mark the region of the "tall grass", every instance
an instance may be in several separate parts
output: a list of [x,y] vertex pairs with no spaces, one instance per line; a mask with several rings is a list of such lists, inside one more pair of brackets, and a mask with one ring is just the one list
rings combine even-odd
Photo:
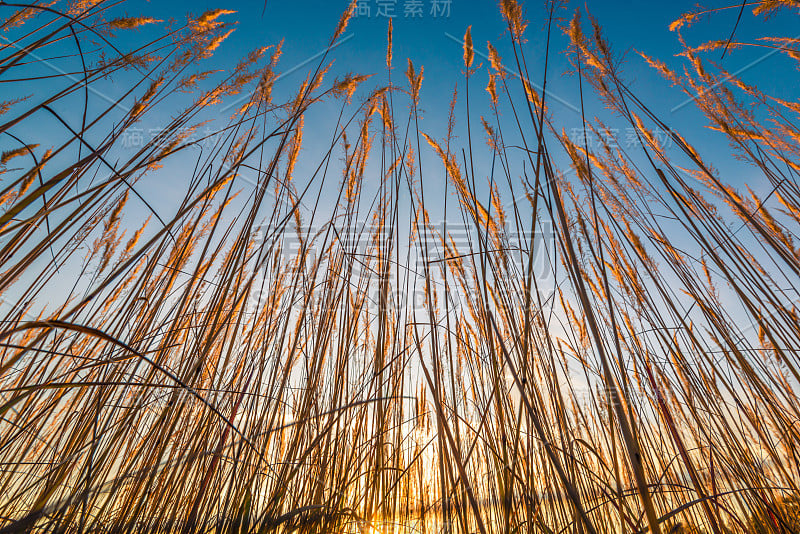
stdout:
[[[766,195],[732,186],[697,149],[633,92],[596,20],[569,16],[555,1],[527,8],[545,23],[546,52],[536,71],[529,69],[526,11],[514,0],[499,2],[508,41],[483,46],[464,35],[464,69],[444,138],[426,130],[421,112],[425,96],[424,67],[394,58],[389,24],[385,73],[327,79],[333,52],[323,55],[298,87],[277,89],[282,45],[257,49],[221,74],[203,68],[231,32],[232,11],[216,10],[167,26],[151,17],[123,17],[121,2],[1,4],[0,82],[22,96],[1,102],[0,287],[6,304],[0,332],[0,532],[578,532],[797,532],[800,428],[798,295],[800,199],[799,105],[762,92],[708,59],[708,52],[770,46],[797,63],[797,39],[771,36],[754,44],[722,39],[691,47],[679,34],[701,15],[685,14],[671,28],[680,37],[686,68],[678,73],[656,58],[645,59],[693,102],[749,169],[750,184],[770,183]],[[579,93],[581,137],[568,136],[548,92],[549,57],[568,55]],[[303,146],[305,118],[319,109],[335,110],[328,146]],[[631,149],[606,134],[609,126],[588,116],[589,99],[599,98],[638,142]],[[153,180],[177,174],[186,191],[169,214],[154,204]],[[127,131],[169,111],[167,126],[132,150],[122,150]],[[751,3],[756,16],[793,16],[789,0]],[[46,66],[66,49],[80,71],[55,73]],[[98,98],[109,78],[124,80],[126,91],[119,99]],[[353,5],[332,32],[332,45],[346,32]],[[570,40],[566,51],[552,45],[562,34]],[[226,124],[203,131],[209,115]],[[245,94],[232,113],[220,107]]]

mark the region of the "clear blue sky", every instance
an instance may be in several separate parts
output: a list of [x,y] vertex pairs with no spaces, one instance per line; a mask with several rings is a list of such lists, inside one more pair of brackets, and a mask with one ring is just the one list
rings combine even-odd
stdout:
[[[394,77],[402,82],[407,57],[426,69],[420,102],[425,115],[422,130],[439,139],[445,134],[447,108],[456,82],[463,98],[462,46],[458,41],[470,24],[476,49],[485,52],[487,40],[496,44],[504,58],[510,60],[508,35],[495,1],[486,0],[365,0],[331,57],[337,60],[327,81],[348,71],[378,75],[368,83],[373,87],[385,84],[387,75],[384,64],[388,15],[394,14]],[[671,111],[687,97],[676,88],[672,88],[637,55],[639,50],[677,68],[686,61],[674,55],[681,50],[677,36],[668,26],[685,11],[694,11],[694,0],[659,2],[589,0],[585,2],[568,2],[559,12],[564,26],[577,8],[587,8],[598,20],[617,53],[626,55],[625,77],[642,100],[682,134],[734,184],[747,177],[748,168],[733,159],[723,135],[705,129],[707,121],[690,105]],[[250,50],[286,39],[278,72],[289,73],[276,85],[276,98],[289,97],[318,61],[317,57],[327,46],[347,0],[266,1],[254,0],[226,4],[217,0],[158,2],[132,0],[114,8],[109,16],[148,15],[158,19],[184,21],[189,13],[196,15],[219,7],[238,11],[225,19],[238,21],[236,32],[219,48],[212,61],[197,69],[228,68]],[[738,72],[746,82],[757,82],[767,93],[790,100],[798,99],[792,76],[783,76],[780,70],[790,65],[779,53],[762,60],[768,51],[760,47],[731,51],[720,63],[731,72]],[[570,68],[563,53],[568,41],[560,30],[554,31],[548,83],[553,95],[577,106],[577,78],[563,75]],[[534,83],[542,79],[545,18],[544,1],[523,2],[528,23],[526,53]],[[699,22],[684,33],[692,46],[708,40],[727,38],[737,19],[738,3],[730,1],[710,3],[707,8],[733,6]],[[170,166],[151,179],[153,186],[146,197],[166,219],[170,217],[183,193],[185,172],[170,173]],[[795,17],[754,18],[751,7],[746,8],[735,37],[749,43],[761,35],[795,35]],[[477,73],[471,90],[472,124],[478,129],[479,114],[489,114],[484,88],[487,80],[485,67]],[[306,123],[304,147],[310,151],[329,146],[331,132],[322,119]],[[549,100],[555,124],[568,132],[581,126],[580,115],[567,105]],[[437,195],[444,183],[439,163],[429,155],[422,157],[433,183],[426,189]],[[300,179],[309,175],[320,161],[314,157],[300,161],[295,175]],[[57,103],[58,111],[77,124],[82,109]],[[45,114],[35,127],[60,132],[64,128]],[[606,110],[590,103],[587,116],[600,115],[612,127],[616,125]],[[148,116],[142,126],[148,128],[169,117],[173,109],[161,109],[161,116]],[[41,140],[41,131],[29,131],[30,123],[14,132],[22,137]],[[107,88],[112,99],[126,90],[124,77]],[[20,84],[7,92],[35,93],[35,84]],[[120,38],[142,39],[138,32],[159,32],[159,28],[147,27]],[[463,99],[458,104],[459,129],[464,127]],[[76,57],[58,64],[75,71]],[[73,43],[64,39],[65,53],[73,53]],[[1,139],[0,149],[9,149],[8,139]],[[485,171],[489,162],[478,161],[479,170]],[[464,145],[466,137],[460,129],[458,141]],[[749,182],[758,192],[758,180]],[[718,52],[707,56],[719,61]],[[478,56],[475,63],[487,62]]]
[[[494,42],[508,60],[509,41],[496,2],[489,0],[363,0],[360,15],[350,22],[342,44],[332,53],[336,61],[330,79],[345,72],[376,73],[375,86],[385,80],[384,58],[388,14],[394,14],[394,77],[401,77],[408,58],[425,67],[421,104],[425,112],[424,131],[440,137],[444,132],[447,107],[454,84],[463,85],[461,45],[450,36],[461,39],[467,26],[471,25],[476,48],[484,52],[487,40]],[[692,142],[709,149],[723,160],[730,160],[728,147],[719,134],[704,129],[707,122],[690,105],[670,111],[687,98],[678,89],[672,88],[639,57],[637,50],[660,59],[677,68],[686,61],[674,55],[681,50],[676,33],[669,31],[669,24],[684,12],[695,10],[695,0],[660,2],[590,0],[586,2],[568,2],[559,12],[565,25],[576,8],[586,8],[598,19],[614,49],[627,58],[624,70],[628,81],[643,100]],[[161,19],[182,19],[190,12],[196,15],[219,6],[238,11],[229,18],[238,20],[237,30],[221,47],[213,60],[219,66],[228,65],[256,46],[272,45],[285,38],[284,52],[279,69],[283,72],[299,67],[280,82],[275,91],[289,94],[319,60],[311,60],[325,48],[347,0],[266,1],[256,0],[226,4],[214,0],[169,2],[134,2],[126,5],[127,12],[149,14]],[[788,76],[777,75],[789,64],[777,54],[758,62],[769,50],[754,48],[730,51],[721,64],[732,72],[740,71],[745,81],[756,81],[770,94],[792,100],[797,93]],[[730,0],[706,4],[706,8],[733,6],[699,22],[684,32],[688,42],[695,45],[707,40],[727,38],[737,19],[738,3]],[[562,76],[570,68],[562,53],[568,41],[560,30],[554,34],[549,76],[552,93],[568,102],[577,103],[577,78]],[[543,1],[523,2],[529,22],[527,56],[536,83],[542,76],[545,14]],[[746,7],[735,38],[750,42],[760,35],[794,35],[794,17],[755,18]],[[557,125],[568,131],[581,126],[580,117],[568,107],[550,100]],[[488,112],[485,96],[486,70],[477,75],[471,99],[478,114]],[[315,142],[315,134],[326,133],[319,141],[328,142],[327,131],[307,129],[306,144]],[[588,107],[588,116],[597,114],[614,123],[599,107]],[[708,56],[719,61],[718,52]]]
[[[444,134],[447,108],[455,83],[463,90],[462,49],[458,41],[471,24],[475,46],[479,52],[486,50],[486,41],[493,41],[510,64],[509,40],[495,0],[362,0],[358,15],[349,25],[340,45],[331,54],[336,61],[328,80],[349,71],[378,74],[370,83],[373,87],[386,82],[384,63],[388,15],[394,15],[394,76],[402,81],[407,57],[426,69],[420,104],[425,112],[423,130],[437,138]],[[273,45],[285,38],[284,52],[278,71],[289,73],[275,86],[278,97],[288,97],[318,60],[314,58],[324,50],[348,0],[263,1],[259,0],[226,3],[216,0],[160,2],[132,0],[112,9],[111,15],[148,15],[159,19],[184,21],[188,13],[198,15],[209,9],[224,8],[238,11],[225,20],[238,20],[237,30],[218,50],[211,62],[197,69],[228,68],[255,47]],[[694,0],[659,2],[589,0],[567,2],[559,12],[565,25],[576,8],[586,8],[598,19],[615,51],[626,56],[625,73],[635,92],[668,123],[680,131],[692,143],[717,151],[710,156],[729,160],[729,150],[720,135],[705,129],[706,121],[690,105],[671,111],[687,97],[669,85],[638,56],[637,50],[658,58],[676,68],[686,61],[674,56],[680,49],[676,33],[668,31],[670,23],[686,11],[694,10]],[[770,94],[790,100],[797,99],[792,77],[779,74],[789,63],[778,54],[757,62],[769,51],[762,48],[749,48],[730,52],[721,64],[732,72],[740,71],[745,81],[758,83]],[[707,8],[733,6],[701,21],[685,32],[689,44],[727,38],[737,19],[738,2],[727,0],[706,4]],[[562,75],[570,68],[562,52],[568,41],[561,31],[554,32],[548,82],[554,97],[577,104],[577,78]],[[529,22],[526,53],[534,84],[542,79],[545,11],[541,0],[523,2]],[[759,35],[794,35],[796,17],[755,18],[746,7],[735,37],[750,42]],[[480,114],[489,112],[485,92],[486,72],[483,68],[475,77],[471,98],[476,115],[470,118],[477,124]],[[556,125],[568,131],[582,127],[579,115],[572,109],[550,98]],[[330,130],[311,127],[306,130],[306,146],[328,142]],[[587,116],[598,114],[613,126],[613,121],[599,106],[588,106]],[[126,90],[124,78],[108,90],[112,98]],[[79,121],[80,106],[57,111]],[[142,39],[138,32],[158,32],[158,28],[148,27],[120,38]],[[21,87],[4,86],[10,92],[31,93],[32,83]],[[78,70],[74,57],[58,64],[66,70]],[[62,44],[70,54],[74,45],[65,39]],[[708,56],[718,60],[718,52]],[[463,106],[458,115],[463,119]]]

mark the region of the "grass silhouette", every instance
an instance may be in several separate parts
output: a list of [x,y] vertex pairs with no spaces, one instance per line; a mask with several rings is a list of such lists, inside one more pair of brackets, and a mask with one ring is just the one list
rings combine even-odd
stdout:
[[[498,44],[477,45],[465,28],[461,90],[453,95],[445,137],[426,132],[420,106],[425,97],[424,67],[394,57],[389,23],[385,77],[353,74],[329,81],[330,49],[283,102],[275,97],[283,43],[257,49],[221,74],[202,69],[232,31],[233,11],[219,9],[170,25],[149,16],[121,16],[120,2],[96,1],[1,4],[0,81],[20,91],[36,86],[36,95],[0,101],[0,205],[0,290],[6,303],[0,338],[0,532],[540,532],[544,533],[667,532],[797,532],[800,323],[796,306],[800,271],[799,104],[764,93],[708,59],[710,53],[765,46],[799,62],[798,39],[773,35],[754,43],[736,42],[735,32],[692,48],[680,32],[716,10],[684,14],[671,26],[683,46],[684,70],[679,73],[657,58],[645,58],[669,83],[683,90],[755,178],[770,185],[766,195],[730,186],[706,157],[633,91],[598,23],[578,10],[567,23],[559,3],[546,2],[544,67],[534,76],[527,65],[525,10],[516,0],[500,1],[510,56],[501,58]],[[580,92],[581,136],[568,136],[550,104],[547,58],[566,53]],[[171,216],[158,212],[142,183],[177,168],[188,185]],[[307,148],[303,135],[309,114],[326,105],[338,110],[328,146]],[[591,92],[637,140],[624,148],[583,105]],[[45,59],[67,42],[82,68],[49,85]],[[122,150],[127,132],[164,109],[172,112],[164,129],[132,149]],[[115,77],[126,80],[124,96],[89,107],[89,93]],[[758,16],[793,16],[794,0],[767,0],[747,5]],[[56,122],[66,134],[25,139],[43,117]],[[158,27],[157,35],[131,47],[119,34]],[[344,36],[355,2],[335,25],[330,44]],[[133,203],[147,211],[145,224],[129,224]],[[211,132],[201,130],[210,112],[226,123]],[[486,74],[487,109],[474,109]],[[567,34],[568,49],[550,48],[557,32]],[[77,116],[56,111],[75,101],[84,102]],[[256,173],[255,186],[243,188],[243,172]],[[441,202],[438,182],[458,204]],[[219,107],[244,96],[231,114]],[[456,122],[468,135],[456,139]],[[445,225],[433,222],[443,208]]]

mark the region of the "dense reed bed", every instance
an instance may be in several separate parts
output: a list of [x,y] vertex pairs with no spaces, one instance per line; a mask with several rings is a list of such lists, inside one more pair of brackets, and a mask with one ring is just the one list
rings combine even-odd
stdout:
[[[798,39],[773,35],[751,44],[720,36],[698,47],[684,43],[684,70],[675,72],[657,58],[646,58],[665,81],[684,90],[737,157],[763,195],[728,181],[704,154],[648,107],[648,96],[633,92],[599,26],[583,9],[571,14],[555,3],[522,7],[514,0],[502,0],[498,15],[508,24],[507,42],[485,45],[464,34],[464,68],[445,133],[428,131],[419,109],[425,97],[424,67],[392,56],[392,27],[388,27],[385,73],[329,78],[333,51],[322,56],[288,98],[276,98],[282,44],[259,48],[220,74],[202,69],[231,32],[234,13],[219,9],[167,25],[150,17],[125,17],[119,1],[1,3],[0,82],[16,95],[35,85],[35,94],[1,102],[0,289],[5,304],[0,333],[0,532],[540,532],[545,533],[798,532],[800,444],[798,389],[800,229],[800,104],[762,93],[708,58],[728,48],[770,47],[798,66]],[[550,103],[547,58],[568,53],[580,93],[582,135],[570,137]],[[335,110],[328,146],[303,146],[304,119],[317,108]],[[584,99],[600,99],[638,143],[624,148],[586,110]],[[153,207],[153,178],[168,173],[186,192],[169,214]],[[164,128],[132,150],[119,150],[131,128],[164,108],[170,113]],[[528,69],[526,18],[535,18],[548,51]],[[759,16],[796,17],[794,0],[768,0],[746,6]],[[42,63],[66,49],[81,70],[55,74]],[[120,99],[98,98],[109,78],[127,88]],[[689,13],[672,24],[676,37],[701,16]],[[332,29],[331,44],[346,34],[350,11]],[[550,46],[557,35],[571,42],[567,50]],[[59,125],[36,137],[41,121]]]

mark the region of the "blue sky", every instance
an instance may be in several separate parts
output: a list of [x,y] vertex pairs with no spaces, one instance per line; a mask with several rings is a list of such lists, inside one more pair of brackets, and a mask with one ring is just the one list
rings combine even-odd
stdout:
[[[476,49],[485,52],[487,40],[494,42],[509,66],[511,62],[509,37],[495,0],[421,0],[364,0],[362,14],[351,21],[342,42],[332,54],[336,61],[331,76],[347,72],[376,73],[373,87],[385,82],[387,76],[384,66],[387,22],[386,11],[394,12],[394,77],[402,82],[407,57],[426,69],[420,104],[424,113],[422,130],[436,138],[445,135],[446,112],[454,86],[459,85],[459,141],[465,145],[462,47],[458,41],[470,25]],[[677,34],[669,30],[670,23],[685,12],[697,10],[695,0],[660,2],[590,0],[586,2],[567,2],[559,12],[564,26],[578,7],[596,16],[615,52],[625,57],[624,76],[641,99],[696,146],[723,173],[726,180],[739,185],[746,179],[757,192],[761,183],[748,175],[749,169],[731,157],[730,148],[722,134],[706,129],[707,121],[687,100],[686,94],[672,87],[642,60],[638,51],[660,59],[675,68],[682,68],[686,60],[675,56],[681,49]],[[286,39],[281,66],[284,72],[324,51],[339,15],[349,2],[345,0],[292,2],[268,1],[265,9],[262,1],[242,2],[228,7],[237,10],[238,28],[217,60],[225,60],[225,55],[239,56],[254,46]],[[764,48],[731,49],[721,62],[718,51],[705,55],[732,72],[738,72],[746,82],[758,83],[767,93],[790,100],[796,99],[796,88],[789,82],[793,77],[778,75],[790,62]],[[556,126],[569,133],[581,128],[576,77],[563,75],[571,68],[563,52],[568,40],[561,30],[554,31],[548,82],[554,98],[549,101]],[[739,5],[731,0],[706,4],[706,8],[734,7],[716,12],[683,31],[689,45],[698,45],[708,40],[727,38],[736,23]],[[545,2],[523,1],[528,22],[526,53],[534,84],[540,81],[543,73],[545,41]],[[763,35],[794,35],[793,17],[756,18],[746,7],[733,39],[751,42]],[[485,67],[477,73],[471,86],[472,125],[480,131],[479,116],[489,112],[485,90],[487,76]],[[619,125],[619,135],[624,138],[625,126],[588,97],[587,117],[599,116],[611,126]],[[212,1],[173,4],[170,9],[198,12],[220,6]],[[328,143],[328,132],[306,128],[306,144]],[[289,89],[302,80],[312,63],[283,79]],[[421,6],[421,16],[412,16],[415,6]],[[431,158],[427,167],[439,163]],[[478,56],[476,63],[488,64]]]
[[[478,52],[486,51],[486,41],[494,42],[507,64],[511,64],[509,39],[495,0],[362,0],[357,15],[331,56],[336,62],[327,81],[350,71],[377,75],[366,85],[373,88],[388,81],[384,63],[388,15],[394,14],[394,77],[403,83],[407,57],[426,70],[420,99],[425,120],[421,130],[440,138],[445,132],[447,109],[454,86],[458,83],[461,97],[458,112],[463,126],[463,69],[460,39],[470,25]],[[275,87],[277,98],[289,97],[311,68],[315,67],[348,0],[312,0],[288,2],[253,0],[225,4],[216,0],[157,2],[130,0],[113,9],[112,14],[147,15],[160,19],[183,21],[187,15],[221,7],[238,11],[225,19],[238,21],[236,30],[208,63],[197,69],[230,68],[239,58],[256,47],[274,45],[285,38],[284,52],[278,70],[286,74]],[[674,109],[687,99],[677,88],[672,88],[637,55],[638,50],[678,67],[686,61],[674,55],[681,50],[677,34],[669,31],[669,24],[684,12],[694,10],[694,1],[654,2],[590,0],[566,3],[559,13],[564,25],[577,8],[588,9],[598,20],[615,51],[625,57],[624,76],[643,101],[694,144],[701,146],[722,171],[731,159],[727,144],[720,134],[706,130],[707,121],[690,105]],[[739,71],[746,82],[757,82],[767,93],[793,101],[796,93],[790,77],[779,74],[789,63],[777,53],[762,60],[769,50],[758,47],[731,51],[721,63],[732,72]],[[568,41],[560,30],[554,31],[548,81],[552,97],[550,103],[556,126],[569,132],[580,128],[576,77],[563,75],[571,68],[562,52]],[[523,2],[529,24],[527,33],[526,56],[534,83],[539,82],[543,73],[545,2],[535,1]],[[709,8],[732,6],[698,22],[684,33],[689,43],[696,45],[708,40],[727,38],[737,19],[738,4],[730,0],[708,4]],[[750,42],[760,35],[794,35],[793,17],[755,18],[746,7],[735,37]],[[470,94],[473,112],[470,119],[477,126],[480,115],[489,113],[484,87],[488,78],[485,67],[475,75]],[[313,147],[315,143],[328,144],[330,128],[306,128],[306,147]],[[614,128],[614,118],[589,98],[587,117],[598,115]],[[154,26],[119,35],[123,39],[142,39],[161,30]],[[127,89],[124,77],[107,90],[112,99]],[[79,120],[79,106],[57,110],[72,119]],[[66,70],[76,70],[75,58],[58,64]],[[7,89],[31,93],[33,84],[18,87]],[[142,127],[157,125],[159,118],[150,116]],[[71,52],[72,43],[65,39],[63,46]],[[719,60],[719,53],[711,53],[708,58]],[[170,109],[166,109],[162,118],[168,118]],[[487,63],[478,56],[477,63]]]
[[[485,52],[487,40],[496,44],[504,58],[510,60],[508,36],[496,3],[491,0],[363,0],[360,15],[352,20],[340,44],[331,54],[336,61],[329,79],[347,72],[375,73],[373,87],[385,82],[387,75],[384,67],[387,14],[394,14],[394,75],[402,80],[407,58],[426,68],[420,105],[425,113],[424,131],[436,137],[444,134],[447,107],[455,84],[463,85],[462,47],[458,41],[471,24],[476,49]],[[665,120],[692,142],[712,151],[710,156],[724,171],[731,154],[722,136],[705,128],[707,121],[689,104],[674,110],[687,99],[679,89],[671,87],[638,56],[638,50],[679,68],[686,61],[674,55],[681,50],[677,34],[668,30],[670,23],[684,12],[695,10],[695,1],[653,2],[592,0],[585,2],[568,2],[559,12],[565,25],[577,7],[587,9],[598,19],[615,51],[626,57],[624,72],[635,92]],[[133,2],[125,10],[166,19],[173,17],[181,21],[190,12],[196,15],[210,9],[222,7],[236,10],[237,29],[219,50],[212,62],[225,68],[256,46],[272,45],[286,38],[279,71],[295,70],[284,77],[275,89],[288,95],[319,60],[315,58],[326,48],[339,16],[348,4],[346,0],[283,2],[257,0],[224,4],[213,0],[165,2]],[[778,53],[761,60],[770,51],[759,47],[730,51],[721,64],[732,72],[740,71],[745,81],[756,81],[770,94],[792,100],[796,92],[788,76],[776,75],[789,64]],[[707,3],[708,8],[734,6],[703,19],[683,33],[690,44],[697,45],[707,40],[727,38],[739,15],[736,1]],[[562,52],[568,41],[560,30],[554,33],[548,83],[554,96],[577,106],[577,78],[563,75],[570,68]],[[545,13],[543,1],[524,2],[528,24],[526,54],[535,83],[542,79]],[[792,17],[755,18],[746,7],[734,39],[750,42],[762,35],[794,35]],[[580,116],[570,107],[551,100],[551,107],[557,126],[569,131],[581,126]],[[486,69],[477,74],[471,92],[475,123],[488,109],[485,91]],[[306,129],[306,144],[328,142],[327,132],[323,129]],[[587,116],[599,115],[613,127],[615,122],[602,108],[589,104]],[[707,58],[719,61],[719,53],[710,53]],[[323,132],[322,138],[315,139],[316,132]]]
[[[458,41],[470,25],[478,55],[475,63],[488,63],[479,57],[491,40],[510,65],[509,38],[496,3],[491,0],[395,0],[366,0],[331,55],[336,62],[327,81],[350,71],[377,75],[366,85],[373,88],[386,83],[388,75],[384,67],[388,10],[394,12],[394,78],[403,84],[407,57],[426,69],[420,101],[424,115],[421,130],[439,139],[446,131],[446,114],[454,85],[459,85],[457,151],[465,144],[462,46]],[[638,50],[678,68],[685,60],[674,55],[681,50],[676,33],[669,31],[669,24],[684,12],[694,10],[694,2],[589,1],[568,3],[558,12],[564,26],[577,8],[587,9],[597,18],[616,53],[625,56],[624,76],[642,100],[688,139],[723,175],[724,180],[738,185],[746,179],[757,192],[763,180],[749,176],[749,168],[734,159],[722,134],[705,129],[707,122],[691,105],[675,108],[686,101],[686,95],[670,86],[637,55]],[[225,20],[238,20],[237,29],[209,62],[197,69],[229,68],[250,50],[286,39],[278,72],[287,73],[276,86],[276,99],[289,98],[325,49],[347,0],[308,0],[303,2],[251,1],[227,4],[214,0],[155,2],[133,0],[113,9],[112,15],[148,15],[159,19],[183,21],[188,13],[198,15],[215,7],[237,10]],[[740,72],[745,82],[756,82],[768,93],[789,100],[797,100],[791,77],[780,72],[789,62],[761,47],[732,50],[720,63],[731,72]],[[577,77],[563,75],[570,67],[563,53],[568,41],[560,30],[554,31],[548,81],[552,97],[550,107],[556,126],[568,132],[581,126],[577,95]],[[175,161],[140,184],[143,193],[165,220],[170,218],[185,191],[186,175],[182,168],[193,163],[177,157]],[[338,104],[309,116],[305,131],[304,149],[310,157],[301,157],[296,174],[298,180],[307,179],[319,162],[319,152],[329,146],[331,133],[324,110],[338,108]],[[523,2],[529,23],[525,51],[534,82],[540,82],[543,71],[545,14],[543,1]],[[717,1],[707,7],[734,6],[701,20],[683,33],[692,46],[713,39],[727,38],[737,19],[738,4]],[[735,37],[749,43],[761,35],[795,35],[794,17],[755,18],[746,7]],[[487,78],[485,67],[476,73],[471,87],[472,125],[480,134],[479,115],[489,113],[485,90]],[[429,153],[421,157],[426,170],[426,194],[442,195],[445,181],[440,163]],[[587,117],[600,116],[610,127],[619,124],[601,106],[589,99]],[[157,126],[175,111],[168,108],[145,119],[142,128]],[[136,228],[149,212],[131,201],[130,225]],[[58,112],[79,123],[80,108],[57,104]],[[159,28],[148,27],[119,36],[123,39],[143,39]],[[106,88],[112,99],[126,90],[124,77]],[[63,128],[45,114],[36,126],[58,132]],[[28,131],[28,124],[17,131],[20,136],[41,139],[39,132]],[[478,172],[486,176],[490,161],[478,160]],[[28,84],[13,90],[35,94],[36,86]],[[7,150],[6,139],[1,140],[0,149]],[[706,57],[719,61],[716,51]],[[64,40],[65,51],[73,45]]]

